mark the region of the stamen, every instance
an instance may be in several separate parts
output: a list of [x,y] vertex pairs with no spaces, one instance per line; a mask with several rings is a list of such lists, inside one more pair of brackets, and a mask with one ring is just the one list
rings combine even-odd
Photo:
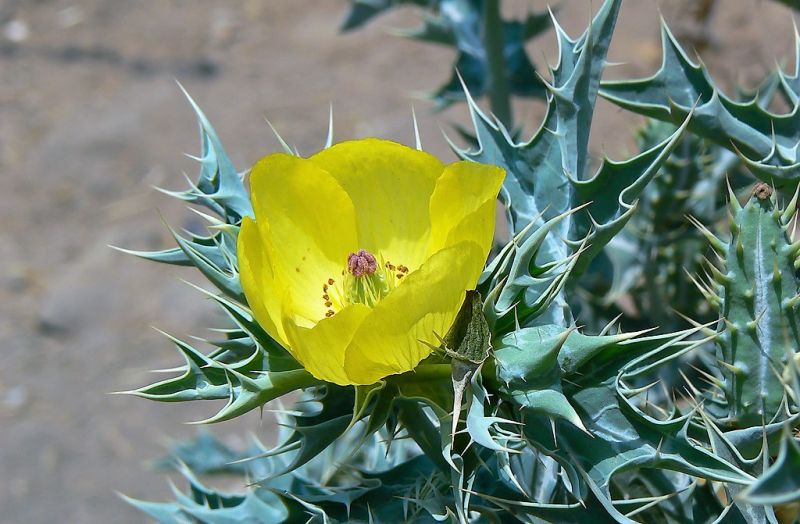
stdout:
[[322,286],[323,293],[321,297],[326,308],[325,317],[330,317],[351,304],[362,304],[373,307],[399,285],[399,281],[409,273],[410,269],[404,265],[395,265],[381,257],[377,257],[365,249],[360,249],[356,252],[350,253],[347,258],[345,268],[342,272],[342,281],[338,284],[330,277]]

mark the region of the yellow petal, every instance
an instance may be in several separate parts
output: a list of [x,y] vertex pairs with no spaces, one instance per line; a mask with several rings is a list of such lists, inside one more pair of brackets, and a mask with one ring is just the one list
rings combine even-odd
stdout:
[[286,319],[284,324],[293,356],[316,378],[341,385],[353,384],[345,371],[344,365],[345,351],[353,336],[362,322],[370,313],[370,308],[362,304],[353,304],[338,312],[333,316],[322,320],[311,328],[296,326],[291,319]]
[[495,229],[496,199],[505,175],[504,171],[498,167],[463,161],[448,165],[438,180],[430,202],[430,215],[432,219],[432,229],[428,253],[432,254],[439,250],[463,241],[474,241],[488,257]]
[[255,222],[246,216],[242,222],[238,238],[237,253],[241,283],[250,308],[259,325],[273,338],[284,346],[288,344],[281,322],[282,314],[282,303],[283,299],[281,286],[276,285],[269,246],[262,240]]
[[312,156],[309,160],[330,173],[347,192],[357,210],[357,222],[359,247],[382,256],[396,265],[402,264],[414,270],[425,260],[430,228],[429,202],[437,180],[444,167],[440,161],[431,155],[393,142],[371,138],[339,143]]
[[487,254],[475,242],[462,242],[434,254],[416,271],[408,275],[401,284],[376,306],[360,326],[345,354],[344,363],[345,371],[353,384],[370,384],[388,375],[406,372],[413,368],[432,351],[422,341],[438,346],[437,334],[443,337],[449,329],[464,299],[465,291],[474,288]]
[[[253,167],[251,178],[251,191],[257,223],[262,238],[277,250],[274,260],[275,279],[285,283],[290,297],[296,322],[309,327],[324,317],[328,308],[324,304],[322,286],[329,278],[339,278],[349,253],[358,249],[355,214],[353,203],[339,183],[331,175],[308,160],[284,154],[273,154],[264,158]],[[288,312],[284,306],[284,316]]]

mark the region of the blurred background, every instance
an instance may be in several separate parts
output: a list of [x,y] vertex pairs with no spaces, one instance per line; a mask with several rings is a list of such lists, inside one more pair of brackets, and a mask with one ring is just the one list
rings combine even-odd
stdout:
[[[150,187],[185,188],[182,171],[194,177],[196,164],[182,154],[200,151],[194,115],[174,82],[180,80],[211,119],[236,166],[241,170],[280,147],[264,121],[264,116],[303,154],[313,153],[325,142],[329,105],[333,105],[336,140],[375,135],[413,145],[412,104],[416,109],[425,148],[445,160],[455,159],[439,129],[469,121],[462,103],[438,114],[418,95],[448,80],[454,52],[392,36],[390,30],[416,25],[420,19],[412,8],[395,10],[359,30],[341,35],[338,29],[349,5],[346,0],[242,0],[234,2],[215,0],[0,0],[0,385],[0,523],[103,522],[142,522],[146,519],[115,495],[164,500],[169,488],[165,474],[148,470],[147,462],[164,455],[170,439],[193,437],[197,428],[183,424],[215,413],[215,405],[167,405],[107,393],[142,386],[155,380],[148,370],[180,365],[179,356],[151,325],[180,337],[207,336],[206,326],[223,324],[214,309],[180,279],[201,280],[193,272],[148,263],[109,249],[108,244],[138,249],[161,249],[173,245],[162,220],[178,227],[197,227],[197,218]],[[622,64],[609,70],[609,77],[640,76],[656,71],[660,59],[659,10],[685,43],[694,44],[720,85],[753,87],[776,62],[793,62],[793,11],[771,0],[723,0],[706,20],[697,0],[625,1],[609,56]],[[640,120],[600,101],[592,142],[594,151],[618,158],[633,150],[633,133]],[[269,442],[276,431],[269,415],[252,414],[210,429],[230,443],[242,442],[250,432]],[[560,0],[559,20],[568,32],[577,36],[601,1]],[[556,59],[556,45],[551,30],[529,44],[528,51],[540,71]],[[514,110],[528,133],[540,125],[542,103],[523,100]],[[511,14],[546,8],[542,0],[505,0],[504,6]]]

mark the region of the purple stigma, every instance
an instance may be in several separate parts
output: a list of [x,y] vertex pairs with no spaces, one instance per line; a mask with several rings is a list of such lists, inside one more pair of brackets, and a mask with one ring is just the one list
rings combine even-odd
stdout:
[[373,274],[377,269],[377,260],[371,253],[361,248],[357,253],[351,253],[348,257],[347,263],[348,271],[356,277],[360,277],[366,274]]

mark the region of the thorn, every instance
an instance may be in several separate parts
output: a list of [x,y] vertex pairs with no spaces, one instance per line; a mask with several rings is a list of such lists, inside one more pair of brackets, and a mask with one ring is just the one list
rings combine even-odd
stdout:
[[331,101],[329,108],[329,120],[328,131],[326,140],[325,145],[325,149],[330,148],[333,143],[333,106]]
[[790,309],[794,309],[799,303],[800,305],[800,294],[798,294],[791,298],[792,299],[787,299],[785,302],[785,308]]
[[713,290],[693,276],[685,267],[684,269],[685,273],[691,281],[700,292],[709,304],[718,309],[722,306],[722,301],[720,297],[715,294]]
[[773,284],[780,285],[782,278],[780,270],[779,271],[777,260],[773,260],[773,271],[772,280]]
[[707,337],[716,336],[717,332],[709,327],[708,328],[708,324],[702,324],[693,319],[692,318],[673,308],[672,311],[683,319],[689,323],[695,328],[700,331],[700,333]]
[[740,226],[736,221],[735,215],[728,208],[727,213],[728,222],[731,234],[735,236],[739,234],[740,230]]
[[721,360],[717,360],[718,364],[722,366],[737,376],[741,376],[743,371],[739,368],[733,365],[728,363]]
[[726,328],[731,334],[733,336],[734,336],[738,335],[739,331],[739,327],[737,325],[726,318],[723,318]]
[[690,364],[694,371],[701,375],[704,380],[711,385],[721,389],[722,383],[718,378],[712,375],[706,371],[697,366]]
[[277,130],[269,120],[265,117],[265,121],[268,125],[279,142],[284,152],[290,155],[295,156],[295,152],[282,137]]
[[700,391],[696,388],[683,371],[679,369],[679,373],[691,391],[691,392],[694,397],[698,397],[701,395]]
[[746,323],[746,327],[748,331],[754,333],[757,331],[758,325],[758,321],[759,320],[755,319]]
[[412,105],[411,111],[412,113],[412,118],[415,140],[415,148],[420,151],[424,150],[423,149],[417,119],[414,106]]
[[657,460],[660,458],[661,448],[662,447],[664,438],[662,436],[659,441],[659,443],[655,451],[655,459]]
[[726,274],[721,272],[712,262],[705,257],[703,257],[703,261],[705,262],[708,269],[709,269],[714,281],[723,286],[730,284],[734,280]]
[[716,236],[704,225],[694,217],[690,215],[686,215],[687,220],[702,233],[716,251],[724,254],[727,249],[727,243],[724,242]]
[[602,336],[606,335],[623,315],[624,314],[620,313],[614,318],[605,326],[602,329],[599,333],[598,336]]
[[734,210],[735,213],[738,213],[742,208],[730,184],[730,179],[726,175],[726,184],[728,192],[729,202],[730,207]]

